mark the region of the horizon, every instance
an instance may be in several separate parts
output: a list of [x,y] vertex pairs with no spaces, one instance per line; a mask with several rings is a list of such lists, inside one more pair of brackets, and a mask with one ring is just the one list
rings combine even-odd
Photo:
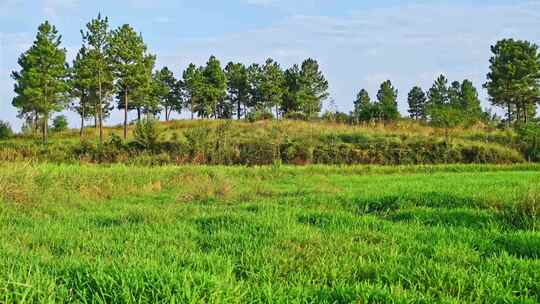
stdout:
[[[91,4],[76,0],[46,0],[38,1],[0,0],[0,84],[0,120],[6,120],[18,131],[22,123],[11,104],[14,93],[10,72],[18,70],[17,59],[33,42],[39,23],[48,20],[56,26],[63,38],[62,46],[67,49],[69,64],[81,45],[80,29],[99,13],[110,18],[112,29],[124,23],[129,23],[142,34],[151,52],[157,56],[157,68],[168,66],[178,79],[188,63],[204,64],[210,55],[215,55],[224,66],[227,62],[260,63],[270,56],[286,68],[309,57],[318,60],[329,83],[331,97],[341,112],[350,112],[355,95],[364,87],[374,97],[381,82],[389,79],[399,90],[398,104],[402,116],[407,114],[406,95],[413,86],[418,85],[427,90],[438,75],[445,74],[450,81],[468,79],[472,81],[479,92],[483,108],[490,107],[486,92],[482,87],[488,72],[490,46],[500,39],[511,38],[540,43],[540,3],[532,1],[517,1],[513,4],[507,4],[503,1],[486,1],[480,4],[469,1],[409,1],[405,4],[394,0],[357,2],[344,0],[329,4],[322,1],[238,0],[226,3],[162,0],[153,1],[133,0],[112,3],[97,1]],[[115,125],[121,122],[121,112],[115,110],[105,125]],[[72,128],[78,127],[78,116],[72,112],[65,112]]]

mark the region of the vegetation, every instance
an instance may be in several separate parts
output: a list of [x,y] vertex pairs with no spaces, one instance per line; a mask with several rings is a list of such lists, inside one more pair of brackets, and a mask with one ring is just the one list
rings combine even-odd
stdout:
[[540,178],[538,165],[502,166],[384,167],[267,167],[263,168],[187,167],[150,168],[3,164],[0,173],[0,253],[0,302],[35,302],[196,303],[203,302],[236,303],[259,302],[271,303],[430,302],[460,303],[469,302],[534,303],[540,301],[540,233],[540,196],[537,182]]
[[[137,110],[137,122],[143,115],[157,117],[163,112],[166,121],[170,120],[173,112],[190,111],[191,118],[216,119],[244,119],[251,121],[278,119],[318,120],[324,103],[329,97],[329,84],[316,60],[309,58],[286,69],[270,57],[262,64],[254,63],[248,66],[241,63],[230,62],[223,67],[219,59],[212,55],[204,66],[190,64],[179,79],[166,67],[155,69],[156,56],[150,54],[142,37],[128,23],[113,30],[109,30],[109,20],[98,15],[82,31],[82,46],[68,70],[65,61],[65,50],[61,48],[61,39],[54,26],[47,22],[40,25],[35,43],[19,60],[21,70],[12,74],[16,84],[13,105],[19,109],[20,116],[26,120],[26,131],[35,130],[41,125],[43,141],[47,141],[48,121],[52,113],[66,109],[67,99],[71,101],[69,108],[81,115],[80,138],[84,135],[85,120],[93,117],[100,144],[104,143],[103,123],[113,108],[113,99],[116,99],[116,107],[124,111],[124,140],[128,140],[128,111]],[[493,55],[486,84],[492,105],[504,108],[508,116],[503,120],[482,109],[477,89],[470,80],[448,82],[446,75],[440,75],[429,90],[425,91],[419,86],[413,87],[408,95],[409,114],[412,119],[445,130],[447,142],[449,129],[483,124],[503,128],[513,127],[517,129],[523,124],[535,123],[536,107],[540,99],[540,54],[536,45],[527,41],[504,39],[492,47]],[[321,117],[336,122],[355,124],[378,123],[393,124],[402,119],[398,107],[398,92],[389,79],[381,84],[373,102],[366,90],[362,88],[354,102],[354,110],[348,114],[332,109]]]
[[[305,122],[288,120],[251,122],[220,120],[172,121],[165,123],[158,123],[149,117],[130,127],[128,141],[117,140],[124,134],[118,127],[104,129],[106,139],[104,143],[87,140],[80,143],[78,131],[70,131],[54,134],[48,146],[43,146],[28,136],[18,136],[10,140],[0,142],[0,160],[12,161],[67,162],[116,163],[160,165],[167,164],[270,165],[276,163],[303,165],[312,164],[379,164],[384,165],[468,163],[487,163],[504,164],[538,160],[533,152],[526,155],[538,134],[529,132],[526,141],[521,139],[521,134],[509,130],[503,131],[481,127],[474,129],[446,128],[441,125],[441,129],[424,126],[415,122],[384,123],[360,126],[352,126],[329,122]],[[84,138],[93,138],[96,131],[86,128]]]
[[41,125],[42,135],[43,140],[46,144],[48,137],[48,124],[51,113],[56,112],[62,109],[66,100],[66,94],[69,88],[67,81],[68,71],[66,67],[66,50],[60,47],[61,43],[61,38],[55,27],[47,21],[39,26],[36,38],[29,50],[22,54],[19,59],[19,63],[21,70],[17,72],[13,72],[12,76],[15,81],[15,92],[17,95],[13,101],[13,105],[19,109],[19,116],[28,119],[33,119],[36,125]]
[[9,123],[0,120],[0,140],[4,140],[10,138],[13,134],[13,132]]
[[53,120],[53,123],[52,130],[56,132],[60,132],[65,131],[68,129],[68,124],[67,117],[63,115],[58,115],[60,116],[56,116]]
[[[40,25],[34,43],[19,59],[20,71],[13,71],[15,97],[12,102],[24,123],[21,134],[13,134],[10,125],[0,120],[0,244],[0,303],[433,303],[540,303],[540,164],[540,122],[535,113],[540,100],[540,53],[537,45],[527,41],[504,39],[493,45],[486,87],[492,105],[507,112],[504,119],[482,108],[477,88],[470,80],[451,81],[441,74],[427,90],[415,85],[407,95],[410,118],[402,117],[398,109],[398,91],[390,80],[383,81],[373,100],[367,90],[361,88],[349,113],[339,112],[329,93],[329,84],[317,60],[310,58],[286,68],[270,57],[261,63],[222,62],[212,55],[204,65],[189,64],[178,79],[168,67],[155,68],[156,59],[142,37],[129,23],[111,30],[108,17],[97,16],[81,30],[82,45],[69,65],[59,32],[47,21]],[[114,108],[125,112],[122,126],[104,127]],[[80,116],[80,130],[70,130],[64,110],[72,110]],[[174,116],[188,111],[192,120],[173,120]],[[137,120],[129,122],[128,112],[137,111]]]

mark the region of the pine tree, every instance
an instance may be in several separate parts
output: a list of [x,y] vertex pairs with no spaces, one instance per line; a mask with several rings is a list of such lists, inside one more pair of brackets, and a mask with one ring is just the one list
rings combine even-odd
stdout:
[[86,31],[81,31],[83,39],[83,44],[87,50],[87,55],[91,72],[92,89],[95,96],[95,103],[96,127],[99,128],[99,142],[103,143],[103,120],[110,110],[110,106],[109,102],[114,88],[113,83],[114,83],[113,68],[109,50],[110,46],[110,34],[108,17],[102,18],[100,13],[97,18],[90,21],[86,26]]
[[400,116],[399,114],[397,102],[398,91],[393,86],[389,79],[381,84],[381,86],[377,94],[378,103],[380,119],[385,121],[389,121],[396,120]]
[[262,89],[262,85],[264,76],[263,75],[263,71],[262,67],[258,64],[253,64],[248,67],[248,78],[250,97],[248,108],[253,111],[262,111],[264,108],[264,103]]
[[203,93],[204,97],[203,104],[199,105],[198,110],[198,115],[207,118],[211,116],[217,118],[220,116],[218,112],[218,105],[226,98],[227,82],[226,75],[221,67],[221,63],[215,56],[211,56],[202,72],[204,80]]
[[70,72],[69,84],[70,90],[70,95],[73,100],[71,108],[80,115],[81,119],[80,133],[80,137],[84,135],[85,120],[94,115],[95,106],[93,108],[92,93],[92,85],[93,73],[88,54],[88,51],[84,45],[79,51],[72,65]]
[[263,107],[265,111],[271,112],[273,107],[275,110],[276,118],[279,118],[280,114],[279,110],[283,103],[283,97],[285,92],[284,87],[285,81],[284,74],[279,64],[272,59],[268,58],[262,68],[262,80],[259,88],[263,104]]
[[179,113],[182,111],[183,103],[181,91],[181,85],[179,81],[175,78],[173,72],[166,67],[165,67],[160,70],[156,71],[153,76],[153,95],[160,107],[162,107],[165,113],[165,119],[167,122],[170,118],[172,111],[175,111]]
[[281,110],[284,115],[292,113],[297,113],[302,111],[302,106],[298,97],[298,93],[300,90],[300,70],[299,65],[295,64],[284,72],[285,90],[283,98],[283,102]]
[[480,101],[478,92],[471,81],[466,79],[461,83],[460,88],[460,99],[461,103],[460,106],[470,119],[475,121],[481,119],[483,114]]
[[410,117],[416,120],[421,120],[419,119],[425,120],[427,115],[426,114],[426,107],[427,99],[426,95],[421,87],[416,86],[411,89],[408,95],[408,101]]
[[536,103],[540,102],[540,55],[538,46],[527,41],[508,39],[499,41],[495,46],[490,47],[493,54],[490,60],[490,71],[487,76],[488,80],[484,86],[488,91],[492,105],[505,108],[507,112],[507,119],[509,123],[515,121],[527,123],[535,114]]
[[452,106],[457,107],[461,107],[462,105],[461,90],[461,83],[458,81],[453,81],[448,89],[448,103]]
[[317,61],[313,59],[309,58],[302,63],[299,75],[299,85],[300,87],[297,95],[300,100],[299,102],[302,106],[303,112],[310,118],[316,116],[321,110],[323,101],[327,99],[329,95],[328,90],[329,85],[322,72]]
[[432,87],[428,92],[428,98],[430,106],[434,106],[443,105],[449,103],[449,96],[448,79],[444,75],[440,75],[436,80]]
[[193,119],[194,115],[197,111],[197,107],[204,102],[204,98],[203,93],[204,83],[203,68],[195,66],[194,64],[190,64],[187,68],[183,73],[183,86],[184,92],[186,96],[186,103],[191,113],[191,119]]
[[225,72],[227,77],[228,97],[229,101],[236,106],[236,113],[237,119],[241,119],[243,113],[242,109],[246,107],[248,103],[249,95],[249,84],[248,73],[247,69],[243,64],[230,62],[225,68]]
[[69,74],[68,68],[66,62],[66,50],[60,47],[61,43],[61,38],[55,26],[46,21],[39,26],[36,38],[29,50],[22,54],[18,62],[21,68],[20,71],[12,73],[12,77],[15,81],[14,89],[16,96],[13,100],[13,105],[19,109],[19,115],[23,117],[30,115],[34,115],[40,118],[43,142],[47,144],[48,136],[48,122],[52,113],[63,109],[67,100],[67,94],[69,90],[69,85],[67,81]]
[[357,95],[356,99],[354,102],[354,109],[352,114],[354,118],[357,123],[361,121],[368,121],[372,119],[371,114],[373,105],[370,98],[369,93],[363,88]]
[[124,139],[127,139],[128,113],[130,109],[130,98],[134,100],[135,108],[139,110],[139,119],[140,117],[140,109],[144,106],[143,102],[151,94],[152,72],[155,61],[155,57],[147,53],[147,47],[144,42],[142,36],[136,33],[131,26],[126,24],[117,29],[112,32],[110,41],[109,54],[112,61],[115,75],[117,79],[117,94],[120,109],[124,109]]

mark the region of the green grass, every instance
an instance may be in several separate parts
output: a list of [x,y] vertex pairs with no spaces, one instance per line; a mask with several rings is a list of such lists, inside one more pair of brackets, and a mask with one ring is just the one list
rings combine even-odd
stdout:
[[8,140],[0,141],[0,161],[50,162],[57,163],[121,163],[131,165],[197,164],[218,165],[270,165],[277,162],[296,165],[322,164],[329,165],[356,165],[360,164],[383,165],[454,164],[506,164],[521,163],[534,159],[525,154],[525,149],[515,132],[508,130],[498,130],[480,126],[467,129],[451,129],[448,140],[444,135],[444,131],[407,120],[398,121],[391,124],[370,124],[355,126],[325,122],[281,121],[263,121],[252,123],[242,121],[202,120],[180,120],[160,123],[157,128],[155,143],[146,145],[134,141],[133,126],[130,126],[128,140],[124,142],[118,137],[122,135],[122,127],[105,128],[105,141],[103,145],[97,145],[97,137],[94,129],[86,129],[83,141],[79,136],[79,132],[74,130],[52,134],[48,145],[42,145],[37,137],[19,135]]
[[95,303],[408,303],[540,303],[540,166],[531,164],[508,166],[330,167],[323,166],[293,167],[160,167],[94,166],[2,164],[0,170],[0,303],[45,303],[72,302]]

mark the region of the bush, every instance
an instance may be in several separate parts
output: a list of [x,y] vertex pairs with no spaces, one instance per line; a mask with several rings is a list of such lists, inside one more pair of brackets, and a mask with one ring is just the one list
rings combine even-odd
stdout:
[[253,122],[264,120],[272,120],[274,117],[272,113],[268,111],[262,110],[257,110],[259,111],[252,112],[247,115],[247,117],[248,121]]
[[289,112],[291,113],[286,113],[284,117],[285,119],[294,120],[301,120],[306,121],[308,120],[306,114],[302,112]]
[[161,133],[160,129],[156,120],[148,117],[148,118],[143,119],[137,123],[135,128],[134,133],[135,142],[144,148],[150,150],[155,149]]
[[0,140],[10,138],[13,134],[13,132],[9,123],[8,122],[0,121]]
[[517,131],[522,148],[526,158],[530,161],[540,161],[540,124],[532,122],[522,126],[517,129]]
[[52,129],[54,132],[60,132],[64,131],[68,129],[68,121],[66,117],[67,116],[62,115],[58,115],[60,116],[56,116],[53,120],[53,124]]

